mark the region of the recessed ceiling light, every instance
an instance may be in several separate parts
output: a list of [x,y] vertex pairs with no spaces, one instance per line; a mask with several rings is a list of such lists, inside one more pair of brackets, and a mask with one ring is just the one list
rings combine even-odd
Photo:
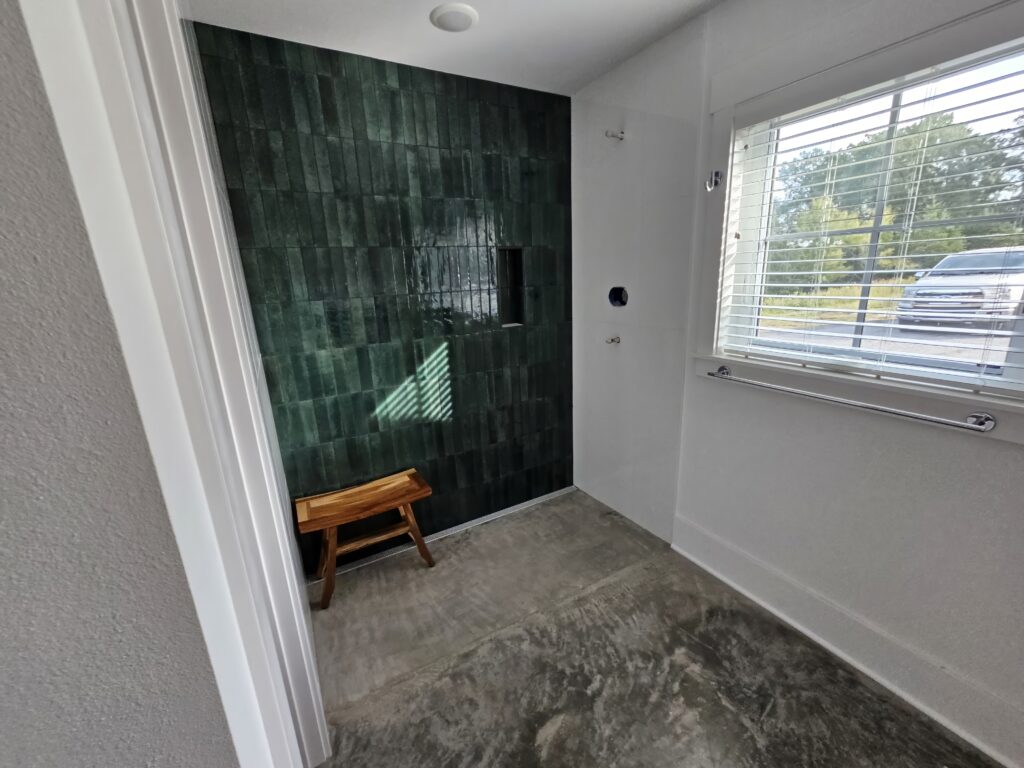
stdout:
[[429,17],[432,24],[443,31],[452,32],[460,32],[470,29],[479,19],[479,15],[475,8],[465,3],[457,2],[451,2],[437,6],[431,12]]

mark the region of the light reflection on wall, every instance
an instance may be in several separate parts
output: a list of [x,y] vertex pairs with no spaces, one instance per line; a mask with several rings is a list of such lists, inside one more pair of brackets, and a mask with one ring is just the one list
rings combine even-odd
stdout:
[[448,342],[444,342],[426,358],[413,375],[409,376],[403,383],[377,406],[375,414],[380,421],[393,422],[448,421],[452,418],[451,377],[449,363]]

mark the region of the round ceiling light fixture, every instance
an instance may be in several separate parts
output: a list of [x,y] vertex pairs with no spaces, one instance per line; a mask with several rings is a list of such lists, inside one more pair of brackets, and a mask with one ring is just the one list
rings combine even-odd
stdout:
[[467,30],[479,21],[479,15],[475,8],[465,3],[457,2],[450,2],[435,7],[431,12],[429,17],[432,24],[439,29],[448,32],[462,32]]

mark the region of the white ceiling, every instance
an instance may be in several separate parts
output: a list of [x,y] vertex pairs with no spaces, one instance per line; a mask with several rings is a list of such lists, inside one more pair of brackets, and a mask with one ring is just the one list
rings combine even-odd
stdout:
[[428,21],[429,11],[443,0],[191,0],[192,17],[199,21],[436,70],[568,95],[716,2],[712,0],[469,0],[480,13],[479,23],[467,32],[452,34],[435,29]]

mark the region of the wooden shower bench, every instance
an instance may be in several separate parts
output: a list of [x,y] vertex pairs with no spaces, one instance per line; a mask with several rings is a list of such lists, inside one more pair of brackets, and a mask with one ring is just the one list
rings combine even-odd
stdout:
[[[321,531],[323,537],[318,572],[323,581],[319,608],[325,609],[329,606],[334,588],[336,566],[335,561],[338,556],[405,534],[411,537],[424,561],[432,568],[434,561],[420,532],[411,504],[431,495],[432,489],[414,468],[364,484],[334,492],[296,499],[295,507],[299,531],[305,533]],[[403,521],[373,533],[360,536],[339,544],[337,534],[338,526],[371,517],[392,510],[398,510]]]

